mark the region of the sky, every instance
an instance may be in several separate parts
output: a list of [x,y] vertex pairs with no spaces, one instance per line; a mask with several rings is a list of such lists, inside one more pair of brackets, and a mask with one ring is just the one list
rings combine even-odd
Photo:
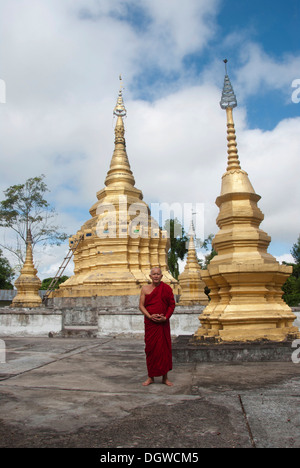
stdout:
[[[280,261],[293,261],[290,252],[300,233],[300,0],[254,0],[250,2],[235,0],[93,0],[0,0],[0,154],[1,162],[0,195],[9,186],[43,174],[49,190],[48,199],[58,214],[57,223],[70,235],[75,234],[90,216],[89,210],[96,200],[96,192],[103,188],[114,147],[114,119],[113,114],[122,75],[124,101],[128,113],[125,121],[127,152],[136,183],[148,205],[177,203],[181,206],[191,206],[205,215],[200,234],[205,237],[218,232],[216,199],[219,195],[227,158],[226,114],[219,106],[224,78],[224,59],[228,58],[228,71],[238,102],[234,115],[240,161],[256,192],[262,197],[258,205],[266,217],[260,227],[272,237],[268,251]],[[55,275],[68,249],[67,243],[61,246],[35,250],[35,262],[40,279]],[[1,241],[9,239],[9,232],[1,230]],[[72,274],[72,263],[65,274]],[[186,229],[187,219],[182,219]]]

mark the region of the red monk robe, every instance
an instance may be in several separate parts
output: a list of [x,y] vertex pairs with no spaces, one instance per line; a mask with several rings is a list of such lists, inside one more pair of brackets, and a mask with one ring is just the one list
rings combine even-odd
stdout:
[[145,307],[150,315],[157,314],[163,314],[167,319],[167,321],[159,323],[155,323],[146,317],[144,321],[145,325],[145,346],[146,360],[148,372],[148,376],[152,378],[166,375],[172,368],[172,352],[170,326],[169,318],[171,317],[175,308],[175,302],[173,293],[170,286],[160,281],[160,284],[149,294],[145,294]]

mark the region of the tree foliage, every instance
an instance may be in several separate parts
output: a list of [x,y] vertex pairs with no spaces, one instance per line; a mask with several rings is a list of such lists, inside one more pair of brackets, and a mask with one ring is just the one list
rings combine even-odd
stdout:
[[13,289],[13,285],[12,283],[14,275],[14,272],[8,261],[2,254],[2,250],[0,248],[0,289]]
[[291,253],[294,259],[296,264],[299,265],[300,265],[300,234],[297,241],[298,242],[294,244],[292,248]]
[[[177,280],[179,276],[179,259],[183,261],[188,249],[188,244],[189,238],[185,232],[183,227],[177,218],[166,220],[165,224],[163,229],[167,231],[169,235],[170,241],[170,247],[168,251],[168,263],[169,269],[172,275]],[[195,244],[197,248],[204,249],[208,251],[213,239],[213,234],[210,234],[205,240],[195,239]],[[205,258],[204,262],[198,259],[199,264],[202,268],[206,268],[210,261],[216,253],[213,249]]]
[[210,234],[202,243],[200,240],[200,248],[204,248],[206,251],[210,251],[209,252],[206,256],[205,254],[204,260],[199,259],[199,263],[201,267],[201,268],[206,270],[211,261],[217,254],[217,252],[213,249],[212,244],[213,239],[214,235]]
[[283,292],[284,290],[283,298],[289,306],[296,306],[300,304],[300,237],[299,235],[297,243],[294,244],[292,248],[291,253],[296,263],[285,263],[285,264],[293,266],[293,272],[291,276],[287,280],[283,286]]
[[[48,277],[50,278],[45,278],[42,282],[40,289],[43,290],[47,290],[51,283],[53,279],[52,277]],[[64,275],[62,276],[61,276],[56,284],[54,289],[58,289],[59,285],[67,280],[69,277],[65,275]]]
[[21,184],[13,185],[4,191],[5,199],[0,202],[0,226],[10,229],[15,235],[15,243],[1,244],[1,246],[14,254],[22,265],[24,262],[26,247],[26,238],[28,229],[30,229],[32,234],[33,248],[38,243],[44,246],[48,244],[55,245],[59,245],[69,237],[64,233],[60,231],[60,227],[54,224],[54,218],[58,215],[45,198],[45,193],[49,191],[44,181],[45,175],[29,178],[25,183]]
[[[167,231],[169,236],[170,242],[170,247],[168,251],[168,264],[170,272],[175,279],[178,279],[179,273],[179,265],[178,261],[179,259],[183,260],[185,255],[187,251],[187,245],[188,239],[180,222],[176,219],[172,219],[166,220],[163,229]],[[177,234],[180,233],[181,235]]]

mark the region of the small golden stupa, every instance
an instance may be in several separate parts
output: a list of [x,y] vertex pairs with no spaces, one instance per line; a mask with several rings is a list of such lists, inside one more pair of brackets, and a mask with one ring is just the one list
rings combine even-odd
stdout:
[[208,305],[208,298],[204,291],[205,287],[205,284],[201,278],[201,268],[198,261],[196,251],[194,239],[195,234],[194,229],[193,222],[191,225],[189,232],[189,238],[187,258],[185,267],[183,272],[178,277],[180,289],[180,300],[178,304],[179,305],[187,306],[192,305]]
[[17,294],[14,298],[10,306],[10,307],[25,308],[31,308],[38,307],[42,304],[42,300],[38,292],[40,288],[41,284],[40,280],[37,276],[37,269],[34,267],[32,249],[32,238],[30,229],[27,230],[26,247],[26,258],[19,277],[15,282],[15,286],[17,289]]
[[167,263],[167,250],[169,243],[167,232],[160,229],[155,219],[151,217],[149,206],[143,201],[143,193],[135,187],[135,180],[131,170],[126,150],[125,131],[123,118],[127,115],[123,100],[121,85],[116,105],[113,112],[117,119],[115,130],[115,146],[109,170],[105,180],[105,187],[97,193],[97,201],[90,209],[91,217],[69,241],[70,249],[82,237],[74,253],[74,275],[61,285],[54,293],[55,297],[123,296],[138,295],[142,285],[150,281],[149,274],[152,267],[159,266],[162,270],[164,281],[177,289],[178,282],[169,273]]
[[220,229],[213,241],[213,248],[219,253],[212,260],[207,269],[201,271],[202,278],[210,290],[211,301],[199,317],[201,325],[193,338],[203,340],[214,337],[216,341],[253,341],[257,340],[282,341],[300,336],[298,328],[292,325],[296,317],[282,298],[283,292],[281,287],[292,272],[292,267],[281,265],[267,251],[271,238],[259,228],[264,216],[257,205],[261,197],[255,193],[246,172],[241,169],[238,155],[232,109],[238,105],[226,70],[222,98],[220,104],[222,109],[226,109],[227,117],[228,162],[227,172],[223,175],[221,193],[215,202],[219,208],[217,223]]

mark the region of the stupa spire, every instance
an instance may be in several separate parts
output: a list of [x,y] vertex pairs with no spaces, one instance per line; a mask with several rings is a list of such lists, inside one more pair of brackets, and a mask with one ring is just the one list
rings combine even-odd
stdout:
[[120,88],[118,96],[117,103],[114,109],[113,114],[119,117],[119,116],[123,118],[124,117],[127,115],[127,112],[124,104],[122,91],[123,85],[123,83],[121,75],[119,76],[120,84]]
[[32,243],[32,238],[31,231],[28,227],[26,241],[26,256],[24,266],[25,267],[31,272],[36,273],[37,271],[34,266],[33,262]]
[[233,90],[233,88],[230,81],[227,70],[227,66],[228,60],[226,59],[224,60],[225,66],[225,74],[224,83],[220,105],[222,109],[226,109],[229,107],[232,109],[236,107],[237,107],[237,101],[236,96]]
[[123,99],[123,84],[121,74],[119,78],[121,83],[116,105],[113,111],[113,113],[117,118],[115,129],[115,146],[109,170],[105,182],[106,186],[113,184],[122,185],[128,185],[134,186],[135,182],[126,151],[125,130],[123,119],[127,114]]
[[227,59],[224,60],[225,66],[225,74],[224,83],[220,105],[222,109],[226,110],[227,118],[227,166],[226,173],[223,175],[222,182],[221,196],[227,193],[236,192],[248,192],[255,193],[254,189],[248,177],[248,174],[241,167],[238,154],[235,127],[233,117],[233,108],[237,107],[237,100],[227,72]]
[[227,171],[237,169],[241,169],[238,155],[234,122],[233,117],[233,108],[237,107],[237,100],[229,77],[227,73],[227,59],[224,60],[225,66],[225,74],[223,90],[220,105],[222,109],[226,110],[227,116],[227,121],[228,161]]

